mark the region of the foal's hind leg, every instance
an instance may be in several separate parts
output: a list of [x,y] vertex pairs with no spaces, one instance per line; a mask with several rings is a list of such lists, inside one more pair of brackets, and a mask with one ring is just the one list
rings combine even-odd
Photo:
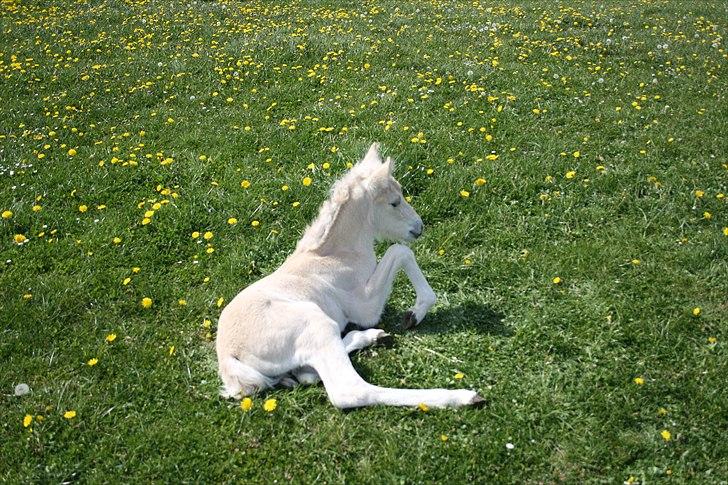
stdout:
[[[351,353],[369,346],[376,345],[391,346],[393,342],[392,336],[379,329],[370,329],[362,331],[354,330],[347,333],[342,340],[346,353]],[[321,379],[315,370],[309,366],[305,366],[293,371],[292,373],[300,384],[309,385],[318,383]]]
[[308,366],[303,366],[303,367],[293,370],[292,373],[300,384],[305,385],[310,385],[317,384],[321,380],[318,374],[312,367]]
[[431,407],[455,407],[480,404],[484,402],[474,391],[466,390],[424,389],[398,389],[378,387],[368,383],[361,378],[352,366],[343,341],[339,336],[337,324],[321,312],[316,321],[311,321],[307,327],[305,339],[310,343],[304,348],[298,349],[299,357],[313,367],[323,381],[327,393],[332,404],[338,408],[349,408],[380,404],[399,406],[416,406],[421,403]]

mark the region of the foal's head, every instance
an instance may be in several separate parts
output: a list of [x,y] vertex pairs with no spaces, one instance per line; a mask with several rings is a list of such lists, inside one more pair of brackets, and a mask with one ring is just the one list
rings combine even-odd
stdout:
[[390,157],[382,161],[377,144],[373,144],[364,158],[357,166],[364,178],[365,197],[370,204],[369,218],[378,239],[397,241],[413,241],[421,235],[423,230],[423,224],[421,219],[412,207],[405,199],[402,193],[401,186],[393,177],[394,163]]

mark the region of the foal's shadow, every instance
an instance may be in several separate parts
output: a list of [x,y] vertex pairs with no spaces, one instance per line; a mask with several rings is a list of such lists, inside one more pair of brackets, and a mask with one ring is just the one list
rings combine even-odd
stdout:
[[408,332],[414,332],[418,334],[436,334],[449,333],[457,331],[474,332],[494,336],[509,337],[513,335],[513,329],[503,323],[504,318],[503,314],[481,303],[468,301],[439,309],[427,314],[425,318],[418,326],[408,330],[403,327],[403,314],[401,310],[390,307],[386,307],[381,319],[379,327],[396,334],[404,334]]

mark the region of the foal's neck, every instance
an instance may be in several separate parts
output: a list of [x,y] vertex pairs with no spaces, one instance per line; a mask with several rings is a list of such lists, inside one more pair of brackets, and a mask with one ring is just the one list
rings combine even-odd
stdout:
[[341,207],[341,212],[332,223],[327,239],[322,246],[322,250],[328,254],[345,253],[349,254],[353,253],[367,258],[374,254],[374,231],[371,225],[366,209],[350,202]]

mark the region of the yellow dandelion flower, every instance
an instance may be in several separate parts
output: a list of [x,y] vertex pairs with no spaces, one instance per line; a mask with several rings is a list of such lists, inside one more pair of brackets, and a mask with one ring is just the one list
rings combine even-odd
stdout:
[[470,192],[469,192],[465,190],[461,190],[459,193],[459,195],[463,198],[468,198],[470,196]]
[[28,240],[25,235],[21,234],[16,234],[13,239],[16,244],[20,245],[24,243]]
[[254,220],[251,222],[251,226],[254,227],[258,227],[260,224],[260,222],[256,220]]
[[29,427],[33,420],[33,416],[28,414],[26,414],[23,420],[23,425],[25,428]]
[[13,212],[9,210],[6,210],[2,212],[2,218],[8,220],[6,219],[10,219],[13,215]]
[[636,266],[641,264],[641,261],[638,259],[632,259],[631,262],[631,264]]
[[204,233],[203,238],[206,240],[211,240],[214,236],[213,232],[209,231],[208,231]]
[[122,241],[123,240],[119,237],[114,237],[112,241],[115,244],[120,244]]
[[574,158],[579,158],[581,155],[580,151],[574,151],[572,154]]
[[428,412],[429,411],[429,407],[424,403],[419,403],[417,407],[420,411],[424,412]]
[[184,299],[179,299],[178,301],[178,305],[181,306],[185,306],[187,305],[187,301]]
[[562,279],[558,276],[557,276],[552,279],[553,284],[558,285],[562,283]]
[[638,385],[641,386],[645,384],[645,380],[643,377],[639,376],[633,379],[633,382]]
[[218,308],[222,306],[224,302],[224,298],[222,297],[220,297],[216,302],[216,304]]
[[78,152],[74,149],[72,148],[68,150],[68,155],[72,157],[76,155],[77,153]]
[[69,410],[64,413],[63,417],[68,420],[75,418],[77,414],[75,410]]
[[251,398],[247,397],[246,397],[241,401],[240,406],[243,411],[247,412],[251,410],[253,406],[253,402]]
[[275,399],[270,399],[266,400],[263,406],[263,408],[265,411],[270,413],[274,411],[277,407],[277,400]]
[[238,220],[236,218],[232,217],[228,219],[227,222],[230,225],[234,225],[238,223]]
[[464,374],[460,372],[459,372],[454,375],[454,377],[455,379],[460,380],[464,378]]
[[200,234],[198,231],[193,231],[191,235],[192,238],[195,239],[199,238]]
[[92,358],[88,360],[87,363],[88,366],[94,366],[98,363],[98,359],[96,358]]
[[242,180],[240,184],[242,188],[247,189],[249,188],[251,184],[250,181],[246,180]]
[[83,213],[87,212],[88,208],[87,206],[82,204],[78,208],[79,212]]
[[112,334],[108,334],[105,338],[105,340],[107,343],[111,343],[115,341],[117,337],[118,336],[114,333],[110,333]]
[[175,354],[176,350],[175,346],[173,345],[171,346],[170,347],[168,353],[169,356],[173,356]]
[[710,212],[706,211],[703,214],[703,218],[707,220],[713,219],[712,218],[712,214]]
[[660,434],[664,441],[666,441],[666,442],[671,440],[671,433],[669,430],[665,429]]
[[576,172],[574,171],[568,171],[566,174],[566,178],[568,179],[572,179],[576,176]]
[[482,178],[477,178],[475,181],[475,185],[478,186],[482,186],[486,184],[487,183],[486,179]]
[[144,297],[141,302],[142,307],[146,309],[150,308],[153,304],[153,300],[152,299],[148,297]]
[[695,197],[698,198],[702,198],[704,195],[704,191],[702,190],[695,190],[694,193]]
[[310,186],[312,182],[312,179],[309,177],[304,177],[302,180],[302,184],[305,186]]
[[441,434],[440,437],[440,439],[443,443],[448,441],[448,436],[444,434]]
[[692,315],[695,317],[699,317],[701,315],[702,311],[700,307],[694,307],[692,311]]

